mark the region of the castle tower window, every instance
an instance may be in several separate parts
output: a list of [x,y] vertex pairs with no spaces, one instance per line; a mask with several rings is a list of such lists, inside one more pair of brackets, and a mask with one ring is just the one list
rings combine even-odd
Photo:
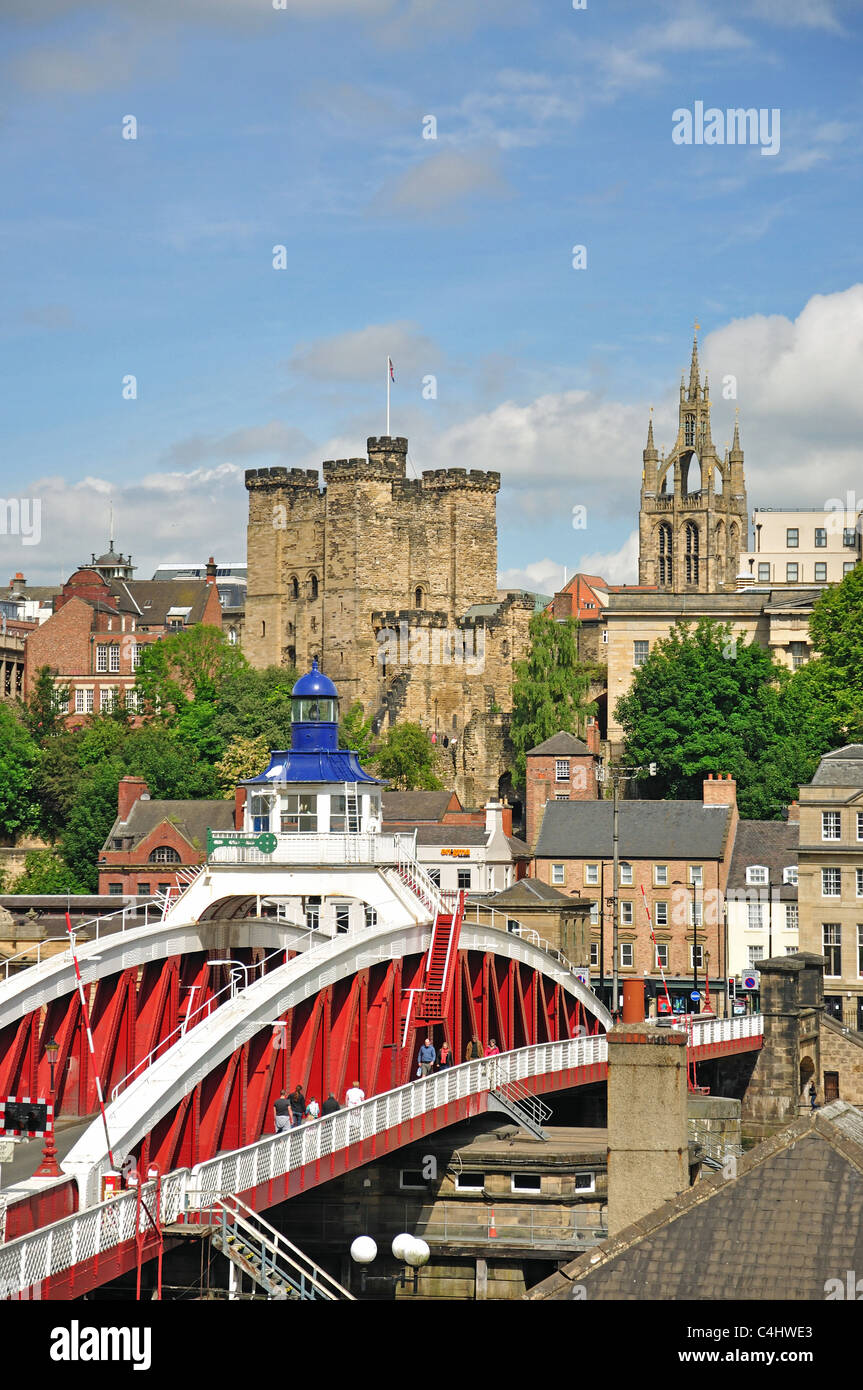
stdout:
[[299,599],[299,582],[297,576],[292,576],[289,581],[289,585],[290,595],[292,599]]
[[671,525],[664,524],[659,527],[659,585],[668,585],[672,584],[672,563],[673,547]]
[[311,599],[317,599],[318,595],[318,577],[314,574],[309,575],[309,595]]
[[684,429],[685,433],[685,445],[695,445],[695,422],[694,417],[688,416],[685,421]]
[[697,525],[693,522],[688,522],[685,529],[686,553],[685,558],[686,580],[687,584],[697,584],[699,580],[699,531]]
[[422,586],[417,586],[414,597],[415,599],[415,607],[421,610],[424,606],[424,592]]

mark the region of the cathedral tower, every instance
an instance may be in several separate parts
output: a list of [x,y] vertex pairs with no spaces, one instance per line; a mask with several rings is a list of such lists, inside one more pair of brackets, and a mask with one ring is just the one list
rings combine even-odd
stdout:
[[696,335],[693,342],[689,384],[681,377],[678,434],[670,454],[660,456],[654,444],[652,414],[643,461],[639,525],[639,584],[654,584],[671,593],[734,591],[740,554],[748,545],[747,506],[738,426],[735,422],[733,447],[720,459],[712,439],[708,380],[701,385]]

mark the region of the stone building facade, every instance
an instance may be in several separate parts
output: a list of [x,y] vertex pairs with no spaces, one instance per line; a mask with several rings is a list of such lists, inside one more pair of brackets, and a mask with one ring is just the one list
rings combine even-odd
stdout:
[[278,468],[249,471],[248,589],[243,649],[253,665],[309,666],[313,657],[339,686],[345,710],[359,700],[379,731],[399,719],[422,723],[444,751],[450,782],[470,805],[497,795],[507,762],[506,717],[510,711],[513,661],[526,656],[533,602],[526,594],[497,598],[496,498],[500,474],[455,468],[425,472],[419,480],[406,477],[407,439],[386,437],[368,439],[368,457],[324,462],[322,489],[317,471]]
[[678,434],[670,453],[660,455],[654,443],[652,417],[644,452],[639,527],[639,584],[652,584],[675,593],[714,593],[734,589],[741,550],[746,549],[748,538],[746,494],[738,426],[735,422],[733,444],[721,460],[712,439],[708,380],[701,384],[696,339],[693,343],[689,387],[681,377]]

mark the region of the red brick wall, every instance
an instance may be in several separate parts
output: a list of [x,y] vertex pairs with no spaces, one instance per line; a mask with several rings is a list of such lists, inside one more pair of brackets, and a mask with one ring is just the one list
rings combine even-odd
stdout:
[[[136,893],[138,884],[148,883],[152,892],[162,883],[174,883],[178,869],[199,865],[206,859],[206,844],[196,850],[168,819],[159,824],[132,850],[105,850],[99,856],[99,892],[107,894],[111,891],[111,885],[121,883],[123,894]],[[157,847],[163,845],[173,847],[180,854],[180,862],[171,864],[148,864],[149,855]]]
[[90,645],[89,641],[93,609],[80,599],[73,599],[33,632],[27,640],[25,666],[25,693],[30,695],[37,670],[44,665],[52,666],[62,676],[74,673],[88,673],[90,666]]
[[568,782],[556,782],[555,777],[557,758],[537,755],[528,757],[526,761],[526,832],[528,847],[533,848],[539,835],[545,803],[566,793],[566,800],[597,800],[598,790],[595,774],[595,761],[592,756],[570,757],[570,776]]

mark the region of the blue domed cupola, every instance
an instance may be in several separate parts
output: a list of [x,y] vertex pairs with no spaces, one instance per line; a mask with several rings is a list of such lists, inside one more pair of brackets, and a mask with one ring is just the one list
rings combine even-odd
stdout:
[[338,693],[335,684],[320,672],[315,657],[310,671],[295,682],[292,692],[292,750],[299,752],[328,752],[338,750]]

